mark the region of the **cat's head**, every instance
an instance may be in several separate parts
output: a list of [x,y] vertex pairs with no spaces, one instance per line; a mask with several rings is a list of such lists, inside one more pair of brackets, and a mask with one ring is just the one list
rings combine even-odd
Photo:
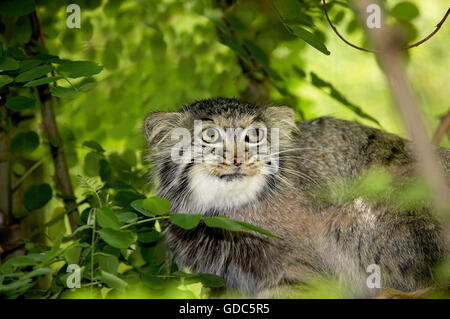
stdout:
[[258,201],[265,196],[273,196],[277,188],[289,186],[289,165],[295,152],[295,137],[298,132],[294,111],[287,107],[261,107],[243,103],[233,99],[220,98],[199,101],[183,107],[179,112],[159,112],[148,115],[144,127],[149,149],[149,158],[155,167],[155,171],[158,182],[158,194],[166,198],[179,207],[194,207],[200,213],[213,209],[231,209]]

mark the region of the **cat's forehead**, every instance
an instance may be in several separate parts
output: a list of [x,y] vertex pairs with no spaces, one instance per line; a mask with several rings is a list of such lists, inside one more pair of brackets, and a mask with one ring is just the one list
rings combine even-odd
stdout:
[[199,101],[184,107],[183,111],[191,114],[195,120],[212,121],[217,125],[225,127],[245,127],[253,125],[257,123],[259,124],[264,122],[263,114],[264,108],[240,102],[238,100],[232,99],[221,98],[219,99],[214,99]]

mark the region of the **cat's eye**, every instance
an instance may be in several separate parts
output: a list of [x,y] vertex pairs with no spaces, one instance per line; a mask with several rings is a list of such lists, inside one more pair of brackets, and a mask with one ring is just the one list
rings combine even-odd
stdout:
[[264,134],[264,130],[262,129],[258,129],[252,128],[248,130],[245,139],[247,140],[245,141],[253,144],[262,142],[265,136]]
[[220,131],[218,129],[214,128],[207,128],[202,131],[202,138],[204,142],[209,143],[216,143],[220,141],[221,139]]

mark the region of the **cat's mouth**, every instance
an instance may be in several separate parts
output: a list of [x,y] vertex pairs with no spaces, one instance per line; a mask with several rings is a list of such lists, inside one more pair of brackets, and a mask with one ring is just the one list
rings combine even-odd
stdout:
[[235,172],[237,173],[228,174],[224,174],[219,176],[219,178],[226,181],[230,181],[238,179],[241,179],[247,176],[246,174]]

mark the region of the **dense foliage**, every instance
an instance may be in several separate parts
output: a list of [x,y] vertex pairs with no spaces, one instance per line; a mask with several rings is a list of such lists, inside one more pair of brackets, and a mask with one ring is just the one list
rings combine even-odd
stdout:
[[[255,231],[267,236],[273,235],[255,226],[221,217],[208,218],[197,215],[169,214],[170,203],[153,195],[154,185],[149,184],[149,164],[145,160],[145,143],[141,127],[145,115],[152,111],[176,110],[180,105],[198,99],[219,96],[237,96],[251,102],[293,106],[300,120],[330,113],[405,134],[396,116],[385,116],[392,111],[385,85],[373,86],[383,80],[373,57],[361,62],[359,55],[339,41],[326,23],[320,0],[219,1],[76,0],[81,9],[81,28],[69,28],[66,23],[70,13],[65,10],[72,1],[41,0],[0,0],[0,188],[1,234],[0,295],[7,298],[146,297],[208,297],[208,288],[225,286],[222,278],[211,274],[193,274],[177,268],[160,232],[168,219],[183,228],[193,229],[200,221],[208,226],[235,231]],[[422,70],[429,78],[414,77],[413,84],[424,92],[418,98],[428,106],[424,112],[433,131],[446,108],[450,90],[441,87],[449,75],[437,72],[448,66],[447,45],[438,41],[425,45],[415,61],[413,53],[406,52],[413,66],[426,62],[438,67],[424,66]],[[404,26],[408,43],[423,36],[445,11],[445,0],[428,4],[432,16],[423,16],[417,1],[384,1],[389,23]],[[368,46],[354,13],[345,1],[329,1],[329,11],[334,23],[352,39]],[[345,293],[328,282],[307,293],[309,297],[344,297]],[[69,289],[67,285],[73,272],[66,271],[72,263],[81,266],[81,289]],[[316,71],[329,68],[325,62],[343,66],[336,76]],[[359,69],[364,67],[372,77],[363,86],[355,82],[366,77]],[[67,179],[75,191],[67,189]],[[359,62],[351,66],[352,57]]]

